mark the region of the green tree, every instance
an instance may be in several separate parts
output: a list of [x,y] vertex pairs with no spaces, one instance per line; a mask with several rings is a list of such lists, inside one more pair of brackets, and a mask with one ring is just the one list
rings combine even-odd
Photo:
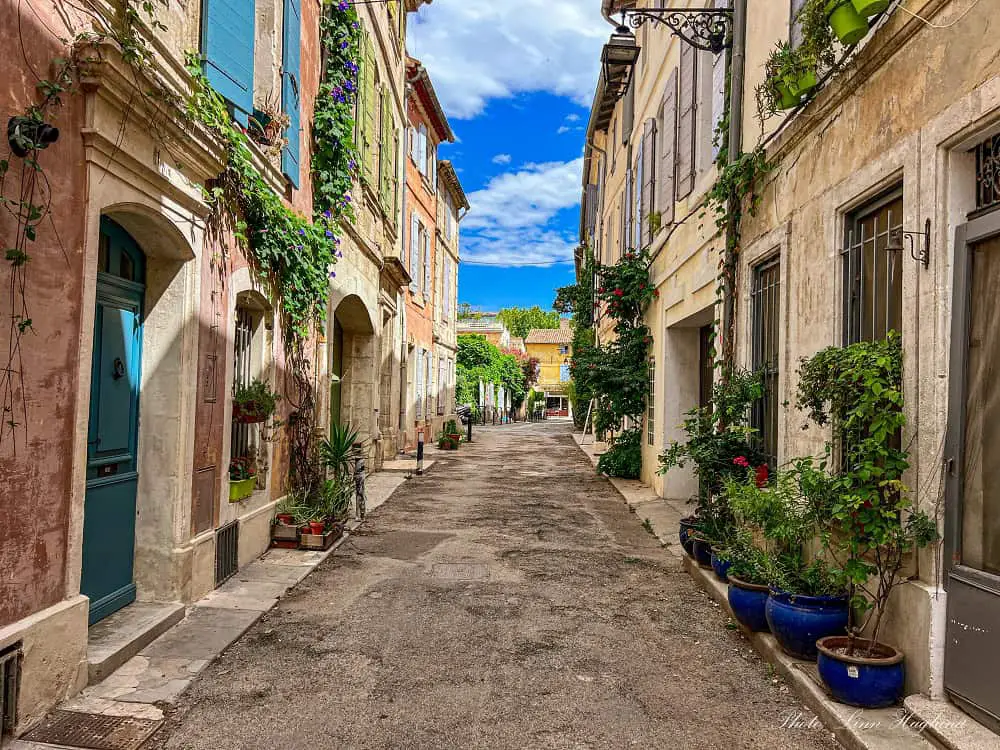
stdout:
[[515,307],[502,308],[497,315],[514,337],[523,338],[533,329],[555,329],[560,327],[560,315],[556,312],[545,311],[537,305],[531,308]]

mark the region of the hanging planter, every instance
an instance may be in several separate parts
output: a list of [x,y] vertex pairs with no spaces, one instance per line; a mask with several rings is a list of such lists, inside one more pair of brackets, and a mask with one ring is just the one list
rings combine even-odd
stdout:
[[788,110],[797,107],[801,102],[801,97],[792,91],[791,87],[784,81],[773,81],[772,83],[777,94],[775,98],[777,107],[782,110]]
[[890,0],[851,0],[856,11],[860,14],[867,17],[871,17],[885,11],[890,4]]
[[840,42],[845,45],[851,45],[855,44],[865,37],[869,31],[869,26],[865,17],[858,12],[852,0],[829,0],[825,9],[829,23]]

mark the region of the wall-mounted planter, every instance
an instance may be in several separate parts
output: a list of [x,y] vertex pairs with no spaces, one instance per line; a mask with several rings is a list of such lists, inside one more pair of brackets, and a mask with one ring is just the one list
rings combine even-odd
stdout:
[[796,78],[791,80],[785,79],[790,92],[794,96],[800,98],[813,90],[819,84],[815,71],[809,71]]
[[238,502],[251,496],[255,490],[256,480],[255,476],[247,479],[234,481],[230,479],[229,498],[229,502]]
[[248,402],[243,404],[233,403],[233,421],[246,424],[266,422],[268,415],[263,413],[254,402]]
[[888,8],[891,0],[851,0],[856,11],[863,16],[870,17],[883,12]]
[[865,37],[869,31],[869,26],[865,17],[858,12],[852,0],[829,0],[825,9],[830,25],[840,42],[846,45],[853,45]]
[[791,87],[784,81],[774,81],[773,84],[778,94],[778,105],[779,109],[786,110],[796,108],[801,102],[801,97],[792,91]]

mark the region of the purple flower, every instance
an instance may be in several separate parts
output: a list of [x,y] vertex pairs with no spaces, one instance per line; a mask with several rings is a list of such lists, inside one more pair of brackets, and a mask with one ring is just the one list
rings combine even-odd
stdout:
[[333,232],[329,230],[328,229],[325,233],[325,236],[328,238],[333,238],[334,236]]
[[348,81],[345,81],[344,87],[347,91],[352,92],[353,92],[355,87],[353,82],[350,80],[346,80]]
[[331,271],[330,274],[330,278],[336,278],[336,273],[335,271]]
[[355,160],[353,159],[352,158],[349,162],[349,168],[352,172],[353,171],[357,169],[357,164]]
[[349,43],[347,41],[343,41],[342,43],[341,41],[340,48],[341,50],[345,50],[349,47]]
[[349,4],[345,0],[341,0],[341,1],[338,5],[338,9],[342,12],[346,12],[349,8]]
[[324,211],[323,216],[329,220],[332,216],[332,212],[330,209],[326,209],[328,210]]
[[295,249],[299,251],[302,251],[304,248],[304,246],[300,244],[300,245],[295,246]]
[[360,24],[356,21],[352,23],[352,28],[357,29],[361,28],[360,27]]
[[300,236],[304,236],[306,235],[306,231],[304,228],[300,228],[299,230],[299,234]]
[[346,195],[344,196],[344,200],[346,203],[350,203],[351,201],[351,197],[350,195]]

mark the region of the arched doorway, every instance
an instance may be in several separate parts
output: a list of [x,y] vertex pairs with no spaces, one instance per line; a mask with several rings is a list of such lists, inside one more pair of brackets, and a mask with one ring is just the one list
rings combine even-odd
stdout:
[[131,235],[110,218],[101,217],[87,450],[81,591],[90,598],[89,623],[93,624],[135,600],[134,566],[136,505],[138,482],[138,427],[145,286],[145,255]]
[[331,352],[330,371],[333,376],[331,385],[330,418],[332,423],[350,424],[365,437],[369,437],[377,397],[376,372],[375,329],[368,309],[358,295],[349,295],[342,300],[335,309],[331,325]]

